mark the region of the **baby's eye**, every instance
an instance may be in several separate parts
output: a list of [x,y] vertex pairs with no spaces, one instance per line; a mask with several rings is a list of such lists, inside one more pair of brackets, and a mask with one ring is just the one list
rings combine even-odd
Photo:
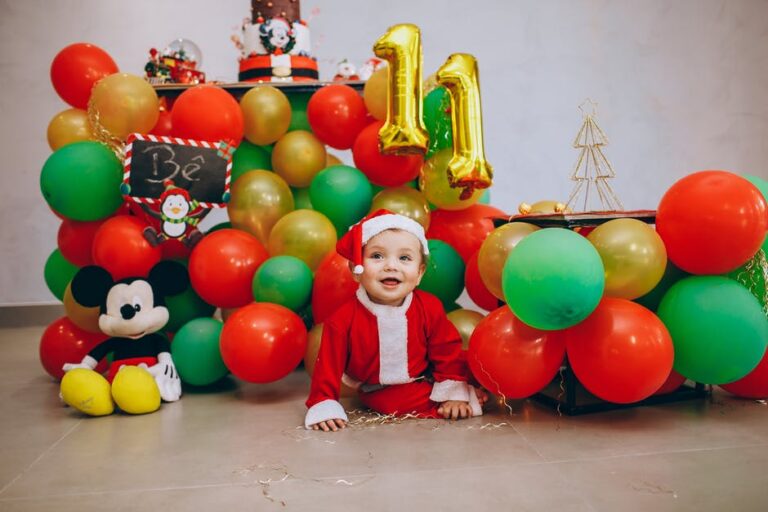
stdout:
[[400,260],[403,261],[410,261],[412,260],[411,256],[407,255],[402,255],[401,257],[400,255]]
[[373,259],[382,259],[383,257],[383,255],[381,253],[377,252],[373,253],[369,256]]

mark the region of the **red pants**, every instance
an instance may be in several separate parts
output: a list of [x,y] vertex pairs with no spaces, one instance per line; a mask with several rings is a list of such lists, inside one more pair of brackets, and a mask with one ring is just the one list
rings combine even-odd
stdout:
[[425,418],[443,418],[436,412],[440,404],[429,399],[433,387],[431,383],[422,380],[404,384],[386,386],[379,390],[368,393],[361,392],[359,395],[364,405],[377,412],[388,415],[393,414],[402,415],[413,413]]

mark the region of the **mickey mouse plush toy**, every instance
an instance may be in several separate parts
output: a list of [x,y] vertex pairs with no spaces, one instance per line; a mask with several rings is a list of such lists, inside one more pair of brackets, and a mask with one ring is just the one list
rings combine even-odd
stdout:
[[[160,397],[167,402],[177,401],[181,395],[181,383],[170,353],[170,342],[160,331],[170,318],[164,303],[165,296],[179,294],[187,288],[189,281],[186,269],[182,264],[172,261],[161,261],[152,268],[147,278],[126,278],[115,282],[107,270],[97,266],[82,267],[71,282],[72,297],[80,304],[87,307],[100,306],[99,326],[102,332],[112,337],[93,348],[79,363],[67,363],[62,367],[66,373],[61,384],[62,398],[71,406],[87,414],[96,416],[110,414],[114,408],[112,399],[122,411],[137,414],[151,412],[160,407]],[[111,352],[115,358],[110,366],[106,380],[93,370],[99,361]]]

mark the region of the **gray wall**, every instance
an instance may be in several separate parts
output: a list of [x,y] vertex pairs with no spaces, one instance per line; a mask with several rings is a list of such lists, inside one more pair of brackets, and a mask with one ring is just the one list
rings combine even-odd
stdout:
[[[599,101],[598,120],[611,142],[604,150],[619,175],[612,183],[627,208],[655,208],[664,191],[678,178],[696,170],[718,168],[768,178],[768,1],[758,0],[681,0],[611,1],[585,0],[497,1],[303,0],[303,14],[311,26],[315,51],[320,60],[322,77],[331,78],[337,61],[344,57],[359,63],[371,56],[371,44],[393,23],[412,22],[422,28],[425,76],[435,71],[451,52],[466,52],[475,55],[480,63],[486,154],[497,171],[491,203],[510,212],[522,201],[566,198],[571,188],[568,177],[578,153],[570,146],[582,119],[577,107],[587,96]],[[177,36],[192,39],[202,48],[208,79],[235,80],[237,53],[229,38],[249,11],[249,0],[187,0],[77,1],[7,0],[0,2],[0,122],[0,305],[55,302],[42,278],[44,261],[55,246],[59,221],[49,211],[38,191],[39,170],[50,152],[44,136],[49,120],[66,106],[53,91],[48,76],[51,59],[65,45],[82,41],[94,43],[109,52],[123,71],[141,75],[149,47],[162,47]]]

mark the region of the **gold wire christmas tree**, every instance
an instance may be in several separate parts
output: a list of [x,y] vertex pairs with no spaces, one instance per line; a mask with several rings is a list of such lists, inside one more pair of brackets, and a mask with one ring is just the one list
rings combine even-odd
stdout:
[[[623,206],[607,180],[615,177],[615,171],[603,152],[601,147],[608,144],[608,140],[604,133],[595,121],[597,104],[590,99],[586,99],[579,107],[584,119],[581,127],[573,143],[573,147],[581,150],[570,179],[576,182],[565,206],[575,212],[623,210]],[[589,108],[585,109],[586,104]]]

